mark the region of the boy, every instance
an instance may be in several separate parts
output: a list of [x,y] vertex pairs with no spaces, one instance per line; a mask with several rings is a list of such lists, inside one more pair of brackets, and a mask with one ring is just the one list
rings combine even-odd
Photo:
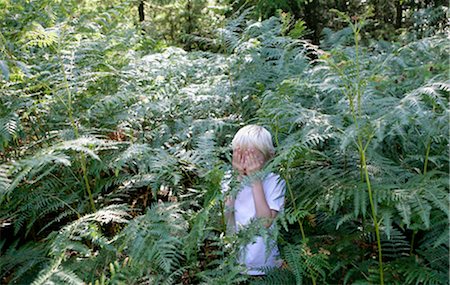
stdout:
[[[232,163],[233,167],[238,173],[238,180],[242,182],[239,191],[234,199],[230,198],[226,201],[228,225],[232,227],[232,230],[239,231],[247,225],[254,219],[262,219],[264,226],[270,230],[272,222],[284,205],[284,181],[280,179],[279,175],[271,173],[262,177],[258,175],[268,160],[272,158],[275,152],[271,134],[265,128],[255,125],[249,125],[240,129],[232,140],[233,158]],[[246,245],[242,250],[239,262],[246,266],[248,275],[265,275],[261,268],[280,266],[279,252],[275,241],[262,239],[264,238],[260,236],[256,236],[253,243]],[[251,181],[246,184],[245,181]]]

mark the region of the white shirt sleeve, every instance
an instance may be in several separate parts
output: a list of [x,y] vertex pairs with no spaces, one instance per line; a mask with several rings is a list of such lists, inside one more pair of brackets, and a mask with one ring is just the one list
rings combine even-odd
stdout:
[[221,182],[221,190],[223,194],[224,194],[230,191],[230,185],[232,177],[232,173],[229,169],[229,171],[226,171],[223,178]]
[[285,181],[278,175],[271,174],[264,182],[264,189],[266,200],[270,209],[277,211],[279,211],[283,208],[285,199]]

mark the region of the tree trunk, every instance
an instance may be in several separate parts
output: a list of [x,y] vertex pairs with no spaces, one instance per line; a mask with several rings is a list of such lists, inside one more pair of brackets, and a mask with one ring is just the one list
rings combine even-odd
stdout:
[[187,34],[191,34],[193,29],[192,17],[193,9],[192,5],[191,0],[188,0],[186,3],[187,18],[186,21],[186,29],[185,33]]
[[288,4],[290,8],[290,10],[292,14],[293,15],[295,20],[297,20],[301,18],[302,14],[301,15],[301,10],[299,6],[297,1],[293,0],[288,0]]
[[307,2],[305,6],[305,21],[307,28],[311,30],[313,33],[310,37],[312,41],[312,43],[318,45],[320,42],[320,36],[322,27],[321,26],[321,20],[320,13],[318,12],[320,9],[320,4],[318,0],[313,0],[308,2]]
[[141,0],[139,3],[138,9],[139,15],[139,21],[142,22],[145,20],[144,5],[144,1],[146,0]]
[[396,13],[395,28],[397,29],[401,28],[402,24],[402,17],[403,7],[401,3],[401,0],[397,0],[396,3]]
[[[190,35],[193,31],[193,14],[194,10],[193,7],[193,3],[190,1],[192,0],[188,0],[186,3],[186,11],[187,15],[185,29],[185,33],[186,35]],[[185,40],[184,41],[184,49],[188,51],[191,51],[191,45],[188,38]]]

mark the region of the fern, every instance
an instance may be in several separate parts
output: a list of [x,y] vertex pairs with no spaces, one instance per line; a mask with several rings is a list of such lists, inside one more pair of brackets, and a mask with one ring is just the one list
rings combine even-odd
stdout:
[[411,258],[407,259],[402,259],[400,264],[398,262],[395,266],[396,271],[402,274],[402,284],[446,284],[448,280],[447,274],[437,270],[424,266],[423,261]]
[[19,242],[16,240],[6,249],[2,247],[2,255],[0,259],[0,266],[2,270],[0,274],[1,279],[7,277],[7,274],[11,274],[10,278],[11,282],[24,283],[30,283],[34,277],[34,274],[41,269],[48,260],[46,256],[48,251],[45,245],[30,242],[24,245],[19,246]]
[[[0,138],[2,163],[0,167],[1,265],[0,275],[3,281],[23,283],[162,284],[237,284],[242,282],[276,284],[336,284],[382,283],[377,268],[373,217],[379,218],[385,282],[391,284],[445,284],[449,265],[443,257],[448,256],[448,127],[448,40],[439,34],[427,38],[422,29],[427,23],[417,21],[417,33],[406,32],[399,42],[374,41],[363,34],[356,49],[348,40],[350,28],[334,32],[326,28],[321,47],[286,36],[286,22],[275,17],[262,21],[252,20],[252,10],[236,15],[211,38],[218,14],[186,10],[187,15],[202,14],[197,23],[213,23],[201,33],[191,35],[189,39],[200,39],[221,51],[188,52],[176,47],[166,47],[165,42],[178,41],[192,48],[201,47],[198,42],[171,38],[150,38],[168,31],[168,25],[181,26],[173,20],[149,27],[147,21],[136,25],[132,17],[135,0],[115,4],[17,0],[0,11],[4,24],[0,30],[0,66],[3,76],[0,82]],[[240,273],[242,269],[236,262],[240,247],[257,235],[267,235],[257,223],[233,238],[224,234],[223,201],[220,184],[230,159],[229,143],[236,129],[245,123],[259,123],[272,131],[278,152],[267,168],[283,175],[290,186],[285,212],[278,217],[284,229],[273,233],[280,243],[286,263],[284,268],[268,270],[265,278],[255,280]],[[182,6],[165,1],[146,2],[146,15],[162,13],[164,20],[179,14]],[[439,23],[445,9],[424,11],[428,21]],[[364,182],[372,182],[375,215],[371,214],[370,199]],[[366,156],[365,170],[357,146],[359,138]],[[352,118],[351,105],[360,106],[357,123]],[[131,217],[114,204],[129,204]],[[105,209],[88,215],[97,206]],[[442,25],[428,29],[441,32]]]
[[11,183],[11,179],[7,176],[9,176],[9,171],[10,167],[7,165],[3,164],[1,165],[0,166],[0,193],[5,193],[8,188],[9,188]]
[[120,205],[113,205],[100,210],[95,213],[84,216],[70,224],[62,228],[58,233],[55,232],[50,235],[51,243],[49,253],[52,259],[49,265],[45,268],[41,270],[32,284],[44,284],[48,282],[56,282],[60,281],[73,284],[79,284],[83,283],[82,279],[74,272],[64,267],[65,260],[70,259],[68,252],[82,256],[89,256],[94,254],[93,250],[88,247],[84,242],[85,238],[93,244],[107,250],[115,250],[110,244],[112,241],[102,235],[100,228],[95,224],[120,223],[126,223],[128,215],[126,208]]
[[[23,178],[27,177],[32,177],[41,171],[42,171],[45,166],[50,163],[59,163],[63,165],[69,165],[70,163],[67,156],[62,154],[53,154],[44,152],[40,154],[36,154],[32,159],[25,159],[19,162],[14,163],[14,164],[11,168],[11,172],[14,177],[10,185],[3,194],[2,199],[10,192],[20,183]],[[41,178],[48,174],[52,169],[51,167],[49,172],[47,169],[43,174],[37,177]]]
[[23,41],[24,45],[28,48],[36,46],[40,48],[44,47],[48,47],[54,45],[57,40],[57,35],[54,29],[44,29],[38,22],[33,22],[30,26],[28,30],[23,36]]
[[152,275],[161,281],[163,276],[168,279],[171,273],[178,267],[182,258],[181,249],[181,241],[180,236],[185,229],[186,225],[176,204],[168,205],[155,205],[148,210],[146,214],[133,220],[123,231],[120,238],[120,248],[124,249],[131,259],[130,266],[139,268],[139,276],[143,277],[148,274]]
[[17,138],[20,127],[18,114],[13,113],[6,117],[0,118],[0,140],[2,148],[7,147],[9,142],[12,140]]
[[273,269],[272,271],[268,271],[267,276],[265,277],[261,280],[256,280],[252,282],[249,283],[251,284],[261,284],[272,285],[293,284],[304,284],[302,283],[298,283],[295,275],[288,269]]
[[[292,272],[295,278],[295,284],[303,284],[305,277],[311,277],[315,280],[319,279],[324,279],[329,268],[329,265],[327,261],[327,255],[322,253],[312,253],[310,248],[305,245],[299,244],[301,245],[290,245],[286,246],[283,250],[283,254],[284,258],[288,265],[289,270]],[[274,277],[269,276],[269,280]]]

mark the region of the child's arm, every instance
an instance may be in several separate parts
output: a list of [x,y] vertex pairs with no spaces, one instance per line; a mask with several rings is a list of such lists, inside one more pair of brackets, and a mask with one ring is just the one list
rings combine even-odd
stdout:
[[235,231],[235,225],[234,210],[235,200],[230,190],[230,186],[232,178],[232,174],[231,171],[227,171],[224,175],[224,176],[221,183],[222,193],[224,200],[223,207],[223,218],[224,218],[223,222],[225,223],[226,229],[225,229],[227,234],[233,234]]
[[265,196],[263,185],[262,181],[258,179],[254,181],[252,185],[252,189],[255,206],[256,213],[256,217],[264,219],[264,226],[267,228],[271,226],[273,220],[276,216],[278,213],[277,211],[270,209]]
[[231,197],[226,197],[225,200],[225,210],[226,226],[226,230],[227,234],[231,234],[235,233],[235,225],[234,208],[235,199]]

